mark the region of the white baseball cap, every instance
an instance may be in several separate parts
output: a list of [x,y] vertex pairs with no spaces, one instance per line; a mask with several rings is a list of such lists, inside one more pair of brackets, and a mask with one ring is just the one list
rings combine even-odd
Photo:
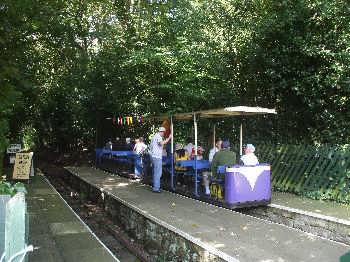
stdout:
[[165,132],[167,130],[163,127],[159,127],[158,131],[161,132]]

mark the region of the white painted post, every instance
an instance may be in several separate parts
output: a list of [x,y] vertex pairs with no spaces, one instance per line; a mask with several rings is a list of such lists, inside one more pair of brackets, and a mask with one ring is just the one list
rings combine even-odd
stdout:
[[171,115],[171,137],[172,135],[171,142],[171,189],[174,189],[174,133],[173,122],[173,118]]
[[197,178],[198,180],[197,162],[197,151],[198,147],[197,134],[197,122],[196,115],[194,112],[194,120],[195,142],[195,154],[194,159],[195,163],[194,167],[195,171],[195,193],[194,191],[195,196],[198,196],[198,183]]
[[171,115],[171,129],[170,129],[172,137],[171,142],[171,152],[173,155],[174,151],[174,135],[173,131],[174,133],[173,124],[173,118]]
[[216,124],[214,124],[213,131],[213,148],[215,148],[216,136]]
[[195,140],[195,156],[197,156],[197,145],[198,147],[197,140],[197,122],[195,112],[194,114],[194,126]]
[[242,156],[242,152],[243,142],[243,125],[241,121],[240,130],[240,156]]

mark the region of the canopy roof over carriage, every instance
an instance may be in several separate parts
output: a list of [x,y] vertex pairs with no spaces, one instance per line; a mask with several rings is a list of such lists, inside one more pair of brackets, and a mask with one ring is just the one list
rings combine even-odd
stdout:
[[[216,109],[196,111],[192,112],[182,113],[176,113],[170,116],[174,119],[173,120],[177,119],[178,120],[192,120],[195,115],[197,119],[200,118],[222,118],[240,116],[260,115],[265,114],[277,114],[276,110],[272,109],[257,107],[239,106],[234,107],[228,107]],[[164,119],[169,118],[169,115],[163,115],[159,116],[153,118],[155,119]]]
[[235,107],[229,107],[217,109],[206,110],[198,111],[191,113],[183,113],[175,114],[173,117],[176,119],[183,120],[188,119],[192,119],[194,114],[199,117],[202,118],[220,118],[238,116],[246,116],[250,115],[267,114],[277,114],[275,109],[270,109],[257,107],[237,106]]

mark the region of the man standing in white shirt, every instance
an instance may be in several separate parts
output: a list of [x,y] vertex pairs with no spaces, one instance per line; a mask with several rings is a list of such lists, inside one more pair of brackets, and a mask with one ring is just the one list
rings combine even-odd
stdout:
[[167,139],[163,140],[164,134],[166,130],[164,127],[160,127],[158,133],[155,134],[152,139],[151,142],[150,146],[151,154],[153,169],[153,192],[158,193],[160,193],[160,179],[162,175],[162,158],[163,146],[169,142],[172,136],[171,133]]
[[259,163],[259,162],[255,154],[254,155],[255,149],[254,145],[250,144],[247,144],[245,149],[245,153],[240,159],[244,166],[245,165],[258,165]]

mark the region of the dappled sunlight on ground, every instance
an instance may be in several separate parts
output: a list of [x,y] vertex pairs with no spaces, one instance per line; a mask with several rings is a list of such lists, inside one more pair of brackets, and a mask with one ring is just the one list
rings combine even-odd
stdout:
[[225,247],[225,245],[221,243],[217,243],[219,244],[214,244],[214,247],[217,248],[221,248]]
[[258,262],[286,262],[286,260],[282,258],[278,258],[276,259],[267,259],[261,260]]

